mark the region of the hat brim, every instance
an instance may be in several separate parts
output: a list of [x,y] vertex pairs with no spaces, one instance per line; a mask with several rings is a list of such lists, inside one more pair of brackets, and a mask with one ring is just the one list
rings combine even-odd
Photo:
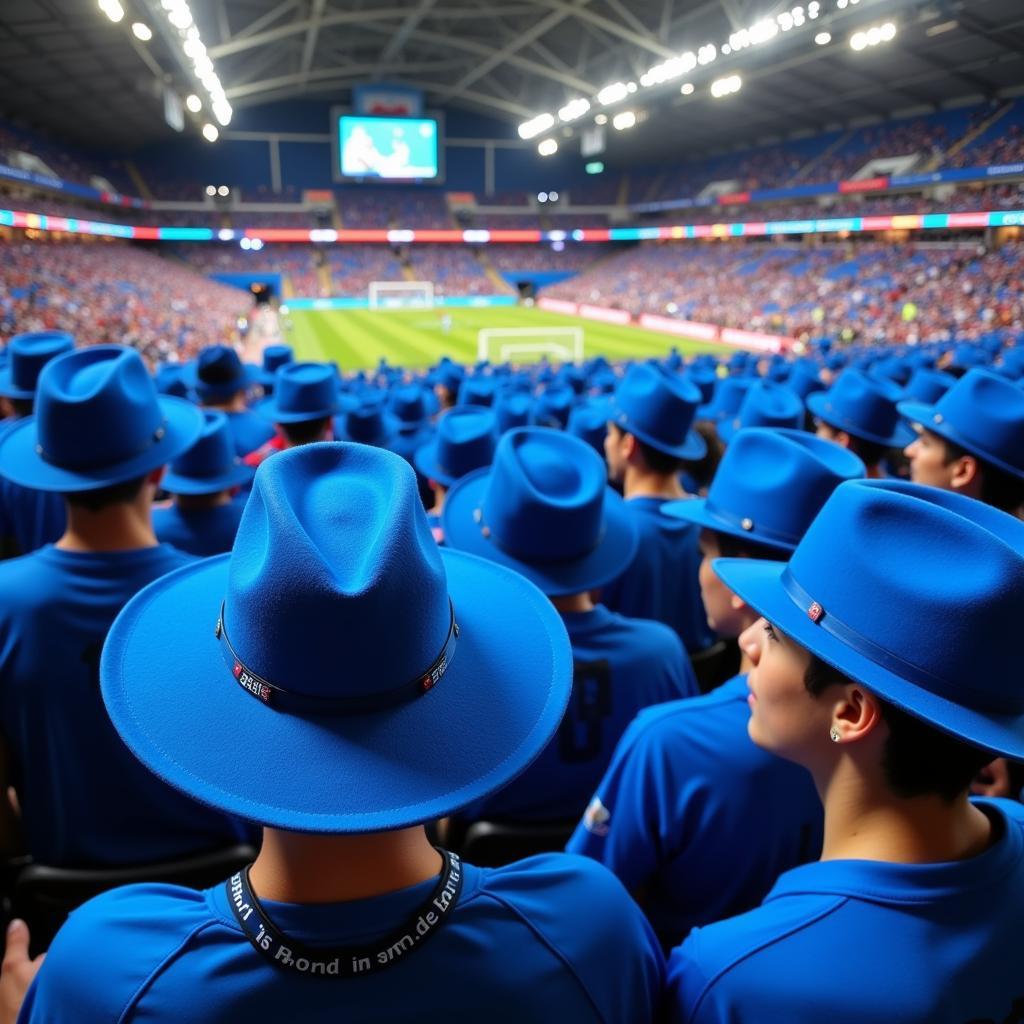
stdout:
[[860,426],[836,415],[834,410],[825,410],[824,406],[827,399],[827,392],[817,392],[808,396],[805,403],[810,413],[831,427],[848,433],[863,440],[893,448],[903,448],[914,440],[914,432],[903,423],[898,423],[890,436],[884,436],[867,431]]
[[725,585],[788,637],[850,678],[860,682],[877,695],[942,730],[993,753],[1015,759],[1024,758],[1024,715],[989,715],[963,707],[909,682],[849,647],[816,624],[805,609],[796,604],[780,582],[787,563],[738,558],[714,560],[713,568]]
[[919,425],[924,429],[953,443],[999,469],[1017,478],[1024,478],[1024,467],[1012,465],[994,454],[983,449],[975,442],[958,431],[943,417],[940,422],[935,422],[936,407],[925,403],[907,401],[898,403],[897,410],[908,420]]
[[490,535],[485,537],[474,517],[474,512],[481,507],[492,477],[493,469],[487,468],[469,474],[458,481],[446,497],[442,513],[442,525],[446,544],[456,549],[477,555],[519,572],[550,597],[573,595],[605,585],[620,576],[631,564],[636,554],[638,543],[636,532],[622,497],[610,488],[606,488],[604,502],[604,529],[597,547],[582,557],[556,562],[534,563],[524,561],[502,550]]
[[36,391],[19,388],[14,385],[12,378],[12,369],[9,365],[0,369],[0,397],[11,399],[18,399],[22,400],[34,398]]
[[664,503],[661,507],[662,513],[671,517],[695,524],[701,528],[705,528],[754,543],[766,545],[776,549],[795,550],[795,544],[775,538],[760,536],[756,528],[746,531],[736,524],[718,516],[708,510],[706,498],[691,498]]
[[202,399],[222,397],[231,397],[239,391],[245,390],[253,386],[262,384],[260,378],[261,370],[253,364],[243,363],[241,376],[233,382],[213,384],[204,382],[199,378],[197,365],[194,361],[185,365],[182,377],[186,384],[190,388]]
[[255,468],[239,463],[226,472],[217,476],[205,477],[191,477],[178,474],[170,470],[165,474],[161,482],[161,488],[171,494],[190,495],[213,494],[220,491],[251,484],[255,473]]
[[690,428],[682,445],[674,446],[667,445],[661,440],[636,427],[624,413],[617,413],[610,419],[618,428],[632,434],[642,441],[660,452],[685,461],[697,461],[703,458],[707,453],[707,445],[705,439],[695,430]]
[[387,447],[399,433],[397,419],[390,413],[383,413],[382,432],[372,439],[363,439],[350,436],[345,428],[344,419],[339,417],[334,419],[333,424],[334,440],[363,444],[378,447]]
[[165,420],[164,435],[141,454],[119,463],[78,470],[63,468],[45,460],[37,450],[36,418],[32,416],[17,422],[0,436],[0,474],[23,486],[45,491],[72,493],[98,489],[140,477],[166,464],[190,447],[200,437],[204,422],[202,412],[189,401],[170,396],[159,396],[158,401]]
[[335,416],[344,409],[340,400],[329,407],[310,410],[283,410],[278,406],[275,395],[253,406],[254,410],[271,421],[277,423],[295,423],[316,420]]
[[[461,553],[441,551],[460,633],[453,659],[439,684],[422,696],[388,711],[344,716],[304,716],[276,711],[239,687],[226,666],[214,629],[228,580],[229,554],[185,566],[147,586],[127,604],[111,628],[101,659],[101,692],[112,722],[129,749],[159,778],[204,803],[239,817],[276,828],[315,833],[359,833],[400,828],[443,817],[503,786],[530,765],[559,727],[572,689],[572,655],[563,623],[550,602],[525,579],[500,566]],[[339,670],[344,664],[344,644],[365,644],[366,637],[339,637]],[[302,637],[296,637],[296,658],[302,657]]]
[[454,485],[458,478],[451,475],[442,468],[438,461],[438,441],[436,437],[415,451],[413,458],[413,463],[418,472],[427,479],[435,481],[445,487],[450,487]]

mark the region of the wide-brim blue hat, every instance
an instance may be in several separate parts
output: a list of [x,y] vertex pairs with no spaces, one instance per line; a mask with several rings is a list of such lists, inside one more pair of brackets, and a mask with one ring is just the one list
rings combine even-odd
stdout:
[[893,413],[900,393],[892,385],[868,377],[858,371],[850,370],[839,376],[829,390],[810,394],[804,402],[811,414],[830,426],[866,441],[894,448],[903,448],[914,440],[914,431],[896,415],[886,425],[888,432],[884,433],[866,419],[855,418],[851,413],[856,408],[865,411],[877,411],[879,401],[878,396],[866,396],[875,404],[870,410],[867,404],[857,407],[855,402],[846,407],[836,404],[835,397],[845,391],[853,392],[848,385],[851,378],[856,378],[858,384],[865,382],[888,392],[885,400],[891,402]]
[[[201,351],[196,359],[185,365],[183,379],[202,401],[215,401],[219,399],[228,399],[239,392],[261,383],[262,369],[252,364],[242,362],[232,347],[225,345],[215,345]],[[200,375],[201,371],[208,377],[205,381]]]
[[583,556],[558,560],[528,561],[500,548],[492,535],[482,530],[477,513],[493,480],[494,468],[485,468],[474,472],[457,481],[447,495],[442,513],[442,523],[446,544],[453,548],[486,558],[522,574],[547,595],[553,597],[577,594],[604,586],[621,575],[631,564],[636,554],[638,542],[635,526],[621,496],[609,486],[605,489],[603,506],[604,524],[598,544]]
[[[564,624],[549,600],[524,577],[492,562],[437,547],[420,503],[414,473],[399,456],[364,446],[324,443],[284,451],[260,466],[231,554],[210,558],[164,576],[135,596],[119,614],[105,642],[100,669],[102,694],[110,719],[128,747],[158,777],[203,803],[262,825],[309,833],[364,833],[407,827],[451,814],[513,780],[542,752],[561,722],[572,688],[572,655]],[[309,693],[331,705],[330,712],[308,710]],[[394,688],[387,674],[398,673],[404,685]]]
[[213,494],[223,490],[228,490],[238,487],[245,487],[252,483],[255,472],[255,468],[239,462],[217,476],[203,477],[190,477],[177,473],[170,469],[164,474],[159,486],[170,494],[191,495]]
[[190,495],[214,494],[221,491],[251,484],[255,469],[244,464],[236,455],[227,415],[220,410],[203,410],[203,430],[196,442],[173,461],[161,481],[162,488],[171,494]]
[[40,375],[35,414],[16,422],[0,435],[0,474],[18,484],[43,491],[73,493],[99,489],[141,477],[162,466],[190,447],[199,438],[203,425],[203,413],[189,401],[169,396],[159,396],[138,352],[118,346],[96,346],[69,352],[47,364]]
[[844,483],[834,492],[788,563],[748,559],[716,559],[712,567],[728,588],[797,644],[884,699],[966,742],[1012,759],[1024,759],[1024,691],[1011,638],[1024,600],[1024,523],[984,503],[941,489],[900,482],[875,480]]
[[298,423],[327,418],[335,415],[345,407],[334,366],[312,362],[289,362],[280,366],[274,377],[274,389],[271,397],[260,402],[254,407],[263,415],[277,423]]
[[456,407],[447,411],[437,422],[436,429],[427,442],[417,449],[413,457],[413,464],[423,477],[450,488],[458,479],[490,464],[499,438],[497,418],[493,409],[473,405]]
[[54,331],[39,331],[16,335],[10,339],[5,349],[6,361],[0,368],[0,396],[18,400],[28,400],[34,397],[39,374],[48,362],[74,349],[74,338],[66,332]]
[[730,443],[740,429],[755,427],[772,427],[780,429],[798,429],[802,427],[804,418],[804,404],[794,391],[774,381],[758,381],[748,390],[736,415],[719,421],[716,426],[719,437],[726,444]]

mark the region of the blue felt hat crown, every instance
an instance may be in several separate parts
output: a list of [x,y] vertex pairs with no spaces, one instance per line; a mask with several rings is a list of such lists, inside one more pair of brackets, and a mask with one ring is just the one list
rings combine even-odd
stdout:
[[685,460],[698,460],[707,453],[706,441],[692,427],[701,398],[700,392],[691,382],[670,373],[660,366],[645,363],[632,365],[614,393],[614,421],[620,429],[633,434],[641,441],[661,452]]
[[449,488],[458,478],[491,464],[498,441],[497,419],[493,410],[477,406],[452,408],[438,420],[435,436],[415,452],[414,464],[423,476]]
[[386,409],[383,396],[378,393],[371,393],[363,396],[354,407],[348,409],[334,420],[334,433],[337,440],[354,442],[379,447],[388,447],[398,430],[398,420]]
[[343,403],[337,374],[333,366],[321,363],[307,362],[287,362],[277,370],[272,398],[258,407],[260,412],[277,423],[294,423],[331,417],[340,410]]
[[212,345],[200,351],[195,361],[189,365],[187,380],[201,401],[226,400],[258,381],[260,370],[243,363],[236,351],[229,345]]
[[422,427],[428,419],[429,415],[424,389],[419,384],[411,384],[393,389],[389,399],[389,407],[398,422],[399,429],[403,432],[414,432]]
[[898,409],[904,416],[1000,469],[1015,476],[1024,477],[1024,391],[1015,384],[988,370],[975,369],[968,372],[933,405],[913,402],[901,402]]
[[472,377],[464,380],[459,388],[458,405],[473,405],[489,407],[494,404],[496,387],[493,378],[487,377]]
[[957,378],[950,374],[940,371],[924,368],[920,368],[915,370],[901,396],[903,401],[914,401],[928,404],[932,404],[940,398],[957,382]]
[[572,409],[576,401],[576,392],[568,385],[557,383],[551,383],[535,400],[532,415],[532,420],[534,424],[562,429],[566,426]]
[[752,427],[740,431],[726,450],[713,479],[706,499],[692,499],[667,503],[661,507],[665,514],[693,522],[703,527],[765,545],[793,550],[833,490],[845,481],[862,478],[866,473],[862,461],[849,450],[803,431]]
[[603,460],[584,442],[573,436],[541,427],[510,430],[499,442],[492,466],[461,478],[448,494],[441,517],[447,545],[482,556],[519,571],[551,597],[578,593],[603,585],[623,573],[636,554],[637,536],[621,498],[607,486],[607,471]]
[[754,382],[751,378],[729,377],[718,380],[713,397],[710,402],[699,407],[697,413],[697,418],[718,421],[735,416],[738,411],[747,392],[753,386]]
[[502,433],[514,428],[528,425],[533,407],[533,403],[529,392],[511,390],[499,395],[494,406],[498,424],[498,429]]
[[575,407],[572,411],[566,428],[569,433],[585,441],[604,459],[604,443],[607,433],[608,421],[613,417],[610,403],[605,398],[594,398]]
[[203,423],[201,412],[188,401],[159,394],[137,351],[119,346],[95,346],[69,352],[47,363],[39,377],[34,415],[12,425],[0,438],[0,473],[20,484],[42,490],[69,492],[93,490],[146,475],[188,448],[199,435]]
[[713,567],[726,585],[791,639],[886,700],[979,747],[1016,759],[1024,757],[1024,689],[1016,640],[1024,597],[1024,523],[985,504],[941,489],[893,481],[857,481],[838,486],[786,564],[737,558],[716,560]]
[[262,365],[259,376],[259,381],[266,390],[274,387],[276,373],[281,367],[294,361],[294,353],[292,347],[288,345],[280,344],[276,345],[270,345],[265,348],[262,355]]
[[227,415],[218,410],[203,410],[203,431],[193,445],[174,460],[161,482],[163,489],[172,494],[209,494],[247,484],[252,480],[254,470],[242,462],[236,455]]
[[812,414],[830,426],[867,441],[892,447],[903,447],[913,439],[913,433],[901,420],[896,408],[899,392],[894,385],[872,378],[862,371],[851,369],[840,374],[829,390],[810,395],[805,403]]
[[[260,466],[230,554],[195,562],[145,588],[121,611],[110,632],[101,659],[101,686],[108,713],[125,742],[156,775],[211,806],[266,825],[307,832],[366,832],[398,828],[443,816],[499,788],[529,765],[557,729],[571,692],[572,661],[566,630],[551,603],[523,577],[491,562],[438,548],[428,524],[411,467],[395,454],[361,445],[319,443],[280,452]],[[265,770],[253,771],[253,750]]]
[[41,371],[48,362],[74,349],[74,338],[68,333],[52,331],[25,333],[11,337],[6,349],[8,357],[6,366],[0,369],[0,396],[16,399],[30,399],[34,396]]
[[803,404],[796,394],[783,385],[769,381],[756,381],[746,394],[736,416],[719,422],[717,428],[720,438],[728,444],[741,428],[760,427],[772,427],[798,429],[802,426],[804,414]]

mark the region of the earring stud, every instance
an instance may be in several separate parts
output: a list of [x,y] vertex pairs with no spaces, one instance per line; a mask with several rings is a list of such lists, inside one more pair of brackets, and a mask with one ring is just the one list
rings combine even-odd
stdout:
[[838,743],[841,737],[836,727],[833,726],[830,730],[830,739],[834,742]]

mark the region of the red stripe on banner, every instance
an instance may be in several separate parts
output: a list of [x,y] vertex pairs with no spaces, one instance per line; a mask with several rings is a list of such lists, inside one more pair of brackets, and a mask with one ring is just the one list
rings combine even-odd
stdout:
[[341,229],[337,231],[337,242],[387,242],[388,238],[388,231],[383,229]]
[[749,203],[750,199],[750,191],[743,192],[724,194],[717,197],[717,203],[720,205],[736,205]]
[[989,215],[986,211],[981,213],[953,213],[949,215],[949,227],[987,227],[989,223]]
[[155,227],[135,227],[133,230],[133,237],[137,239],[146,240],[159,240],[159,228]]
[[610,241],[610,231],[607,229],[583,229],[580,233],[582,241],[588,242],[603,241]]
[[889,177],[876,177],[867,179],[852,181],[844,181],[839,183],[839,193],[853,193],[879,190],[883,190],[889,187]]
[[449,229],[415,229],[415,242],[434,242],[438,243],[463,242],[463,233],[461,230]]
[[862,219],[862,230],[868,231],[883,230],[890,230],[893,226],[893,218],[890,216],[881,216],[877,217],[866,217]]

